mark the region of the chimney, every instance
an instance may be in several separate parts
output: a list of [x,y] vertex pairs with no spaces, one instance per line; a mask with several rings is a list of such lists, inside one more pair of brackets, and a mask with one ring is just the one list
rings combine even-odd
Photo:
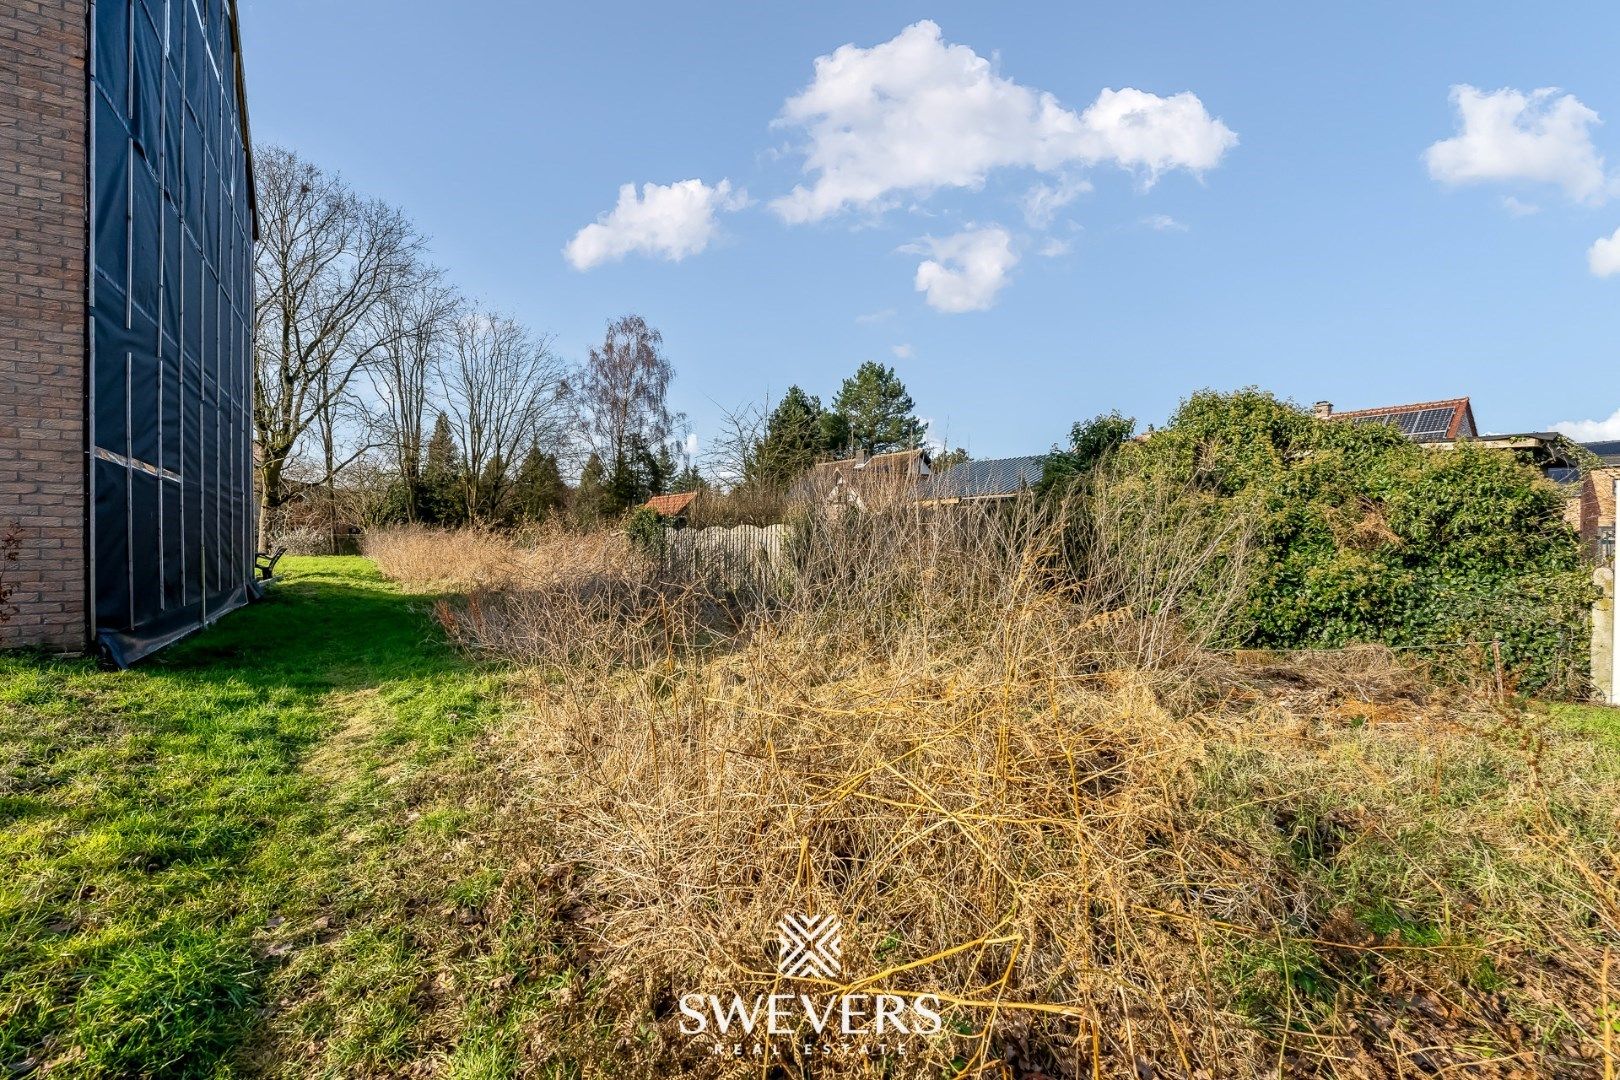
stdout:
[[1317,401],[1313,407],[1313,414],[1316,418],[1323,419],[1331,417],[1333,410],[1333,404],[1329,401]]

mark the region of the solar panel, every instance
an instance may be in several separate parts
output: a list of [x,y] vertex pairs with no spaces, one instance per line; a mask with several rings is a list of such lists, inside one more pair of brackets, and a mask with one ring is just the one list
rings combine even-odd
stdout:
[[1412,416],[1412,427],[1406,428],[1403,424],[1403,429],[1415,438],[1432,437],[1443,437],[1448,433],[1455,410],[1449,408],[1439,408],[1437,409],[1425,409]]
[[1417,410],[1408,410],[1376,413],[1356,418],[1356,423],[1377,423],[1390,424],[1413,440],[1426,441],[1445,438],[1449,432],[1454,410],[1448,407]]

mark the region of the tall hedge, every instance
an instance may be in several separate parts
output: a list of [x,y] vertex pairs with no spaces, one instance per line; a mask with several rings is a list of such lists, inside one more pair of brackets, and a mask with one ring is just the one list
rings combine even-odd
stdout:
[[1218,503],[1251,514],[1256,522],[1257,577],[1240,626],[1240,638],[1263,647],[1320,647],[1365,640],[1404,647],[1499,642],[1504,662],[1526,691],[1570,695],[1584,689],[1589,629],[1590,577],[1582,565],[1576,535],[1562,520],[1563,495],[1532,466],[1509,453],[1461,445],[1452,450],[1424,449],[1387,425],[1322,420],[1258,390],[1198,393],[1184,403],[1168,426],[1127,451],[1149,469],[1212,495]]

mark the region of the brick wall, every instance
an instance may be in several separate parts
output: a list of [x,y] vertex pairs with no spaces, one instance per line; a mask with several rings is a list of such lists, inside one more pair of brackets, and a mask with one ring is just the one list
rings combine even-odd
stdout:
[[0,623],[0,646],[35,645],[77,651],[86,645],[84,424],[87,153],[87,0],[0,0],[0,231],[0,535],[13,526],[20,535],[16,561],[0,561],[0,574],[13,590],[9,617]]
[[1579,519],[1577,529],[1583,542],[1591,553],[1598,554],[1599,538],[1604,535],[1613,536],[1616,524],[1615,482],[1620,478],[1620,467],[1593,469],[1584,479],[1581,486]]

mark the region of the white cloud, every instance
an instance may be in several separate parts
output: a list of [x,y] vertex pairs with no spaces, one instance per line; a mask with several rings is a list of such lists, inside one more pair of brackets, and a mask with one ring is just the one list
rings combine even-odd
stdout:
[[894,356],[899,359],[911,359],[914,355],[914,348],[910,343],[893,345],[890,350]]
[[1542,210],[1541,205],[1521,200],[1511,195],[1503,196],[1501,201],[1503,208],[1516,217],[1521,217],[1539,214]]
[[1452,87],[1451,97],[1459,116],[1458,134],[1430,145],[1424,156],[1432,178],[1451,185],[1490,181],[1507,182],[1526,181],[1559,185],[1571,199],[1598,204],[1614,191],[1615,183],[1605,176],[1604,161],[1592,142],[1590,128],[1601,123],[1597,113],[1569,94],[1560,95],[1556,88],[1542,88],[1527,93],[1509,88],[1486,93],[1466,84]]
[[1133,88],[1104,89],[1080,118],[1093,145],[1082,154],[1095,160],[1111,161],[1121,167],[1145,169],[1150,180],[1173,168],[1184,167],[1196,173],[1215,167],[1227,149],[1237,144],[1237,136],[1219,120],[1210,117],[1199,97],[1186,91],[1165,98]]
[[1559,432],[1578,442],[1588,442],[1620,440],[1620,408],[1606,419],[1599,420],[1561,421],[1551,426],[1553,430]]
[[1588,262],[1591,273],[1599,277],[1608,277],[1620,273],[1620,227],[1609,237],[1601,237],[1592,244],[1588,251]]
[[1058,211],[1078,197],[1093,190],[1093,185],[1087,180],[1075,178],[1065,178],[1055,184],[1036,184],[1022,197],[1021,204],[1026,221],[1032,228],[1043,229],[1050,225]]
[[927,193],[942,187],[978,188],[997,167],[1027,167],[1046,172],[1107,162],[1144,172],[1150,182],[1161,172],[1177,167],[1199,172],[1214,167],[1238,138],[1189,91],[1164,98],[1138,89],[1105,90],[1080,114],[1063,107],[1052,94],[1025,87],[996,73],[991,63],[966,46],[945,43],[935,22],[925,20],[908,27],[891,40],[867,49],[849,44],[816,59],[812,83],[786,102],[777,123],[807,131],[805,170],[813,178],[771,204],[787,222],[815,221],[849,208],[881,209],[899,192]]
[[1051,238],[1044,242],[1038,251],[1038,255],[1048,258],[1060,257],[1071,253],[1073,248],[1071,242],[1055,238]]
[[926,302],[937,310],[948,314],[989,309],[1006,281],[1008,273],[1018,260],[1008,232],[999,225],[965,231],[945,238],[929,238],[904,250],[927,253],[933,256],[920,264],[915,274],[915,289],[926,294]]
[[895,308],[886,308],[856,316],[855,323],[866,325],[881,322],[893,317],[897,313]]
[[1187,231],[1189,227],[1183,223],[1166,214],[1152,214],[1142,219],[1142,224],[1157,231]]
[[747,204],[746,192],[734,190],[727,179],[711,187],[700,180],[690,179],[667,185],[645,182],[638,197],[634,183],[620,186],[616,207],[580,230],[563,250],[567,261],[580,271],[636,253],[677,261],[703,251],[719,231],[716,212],[738,210]]

